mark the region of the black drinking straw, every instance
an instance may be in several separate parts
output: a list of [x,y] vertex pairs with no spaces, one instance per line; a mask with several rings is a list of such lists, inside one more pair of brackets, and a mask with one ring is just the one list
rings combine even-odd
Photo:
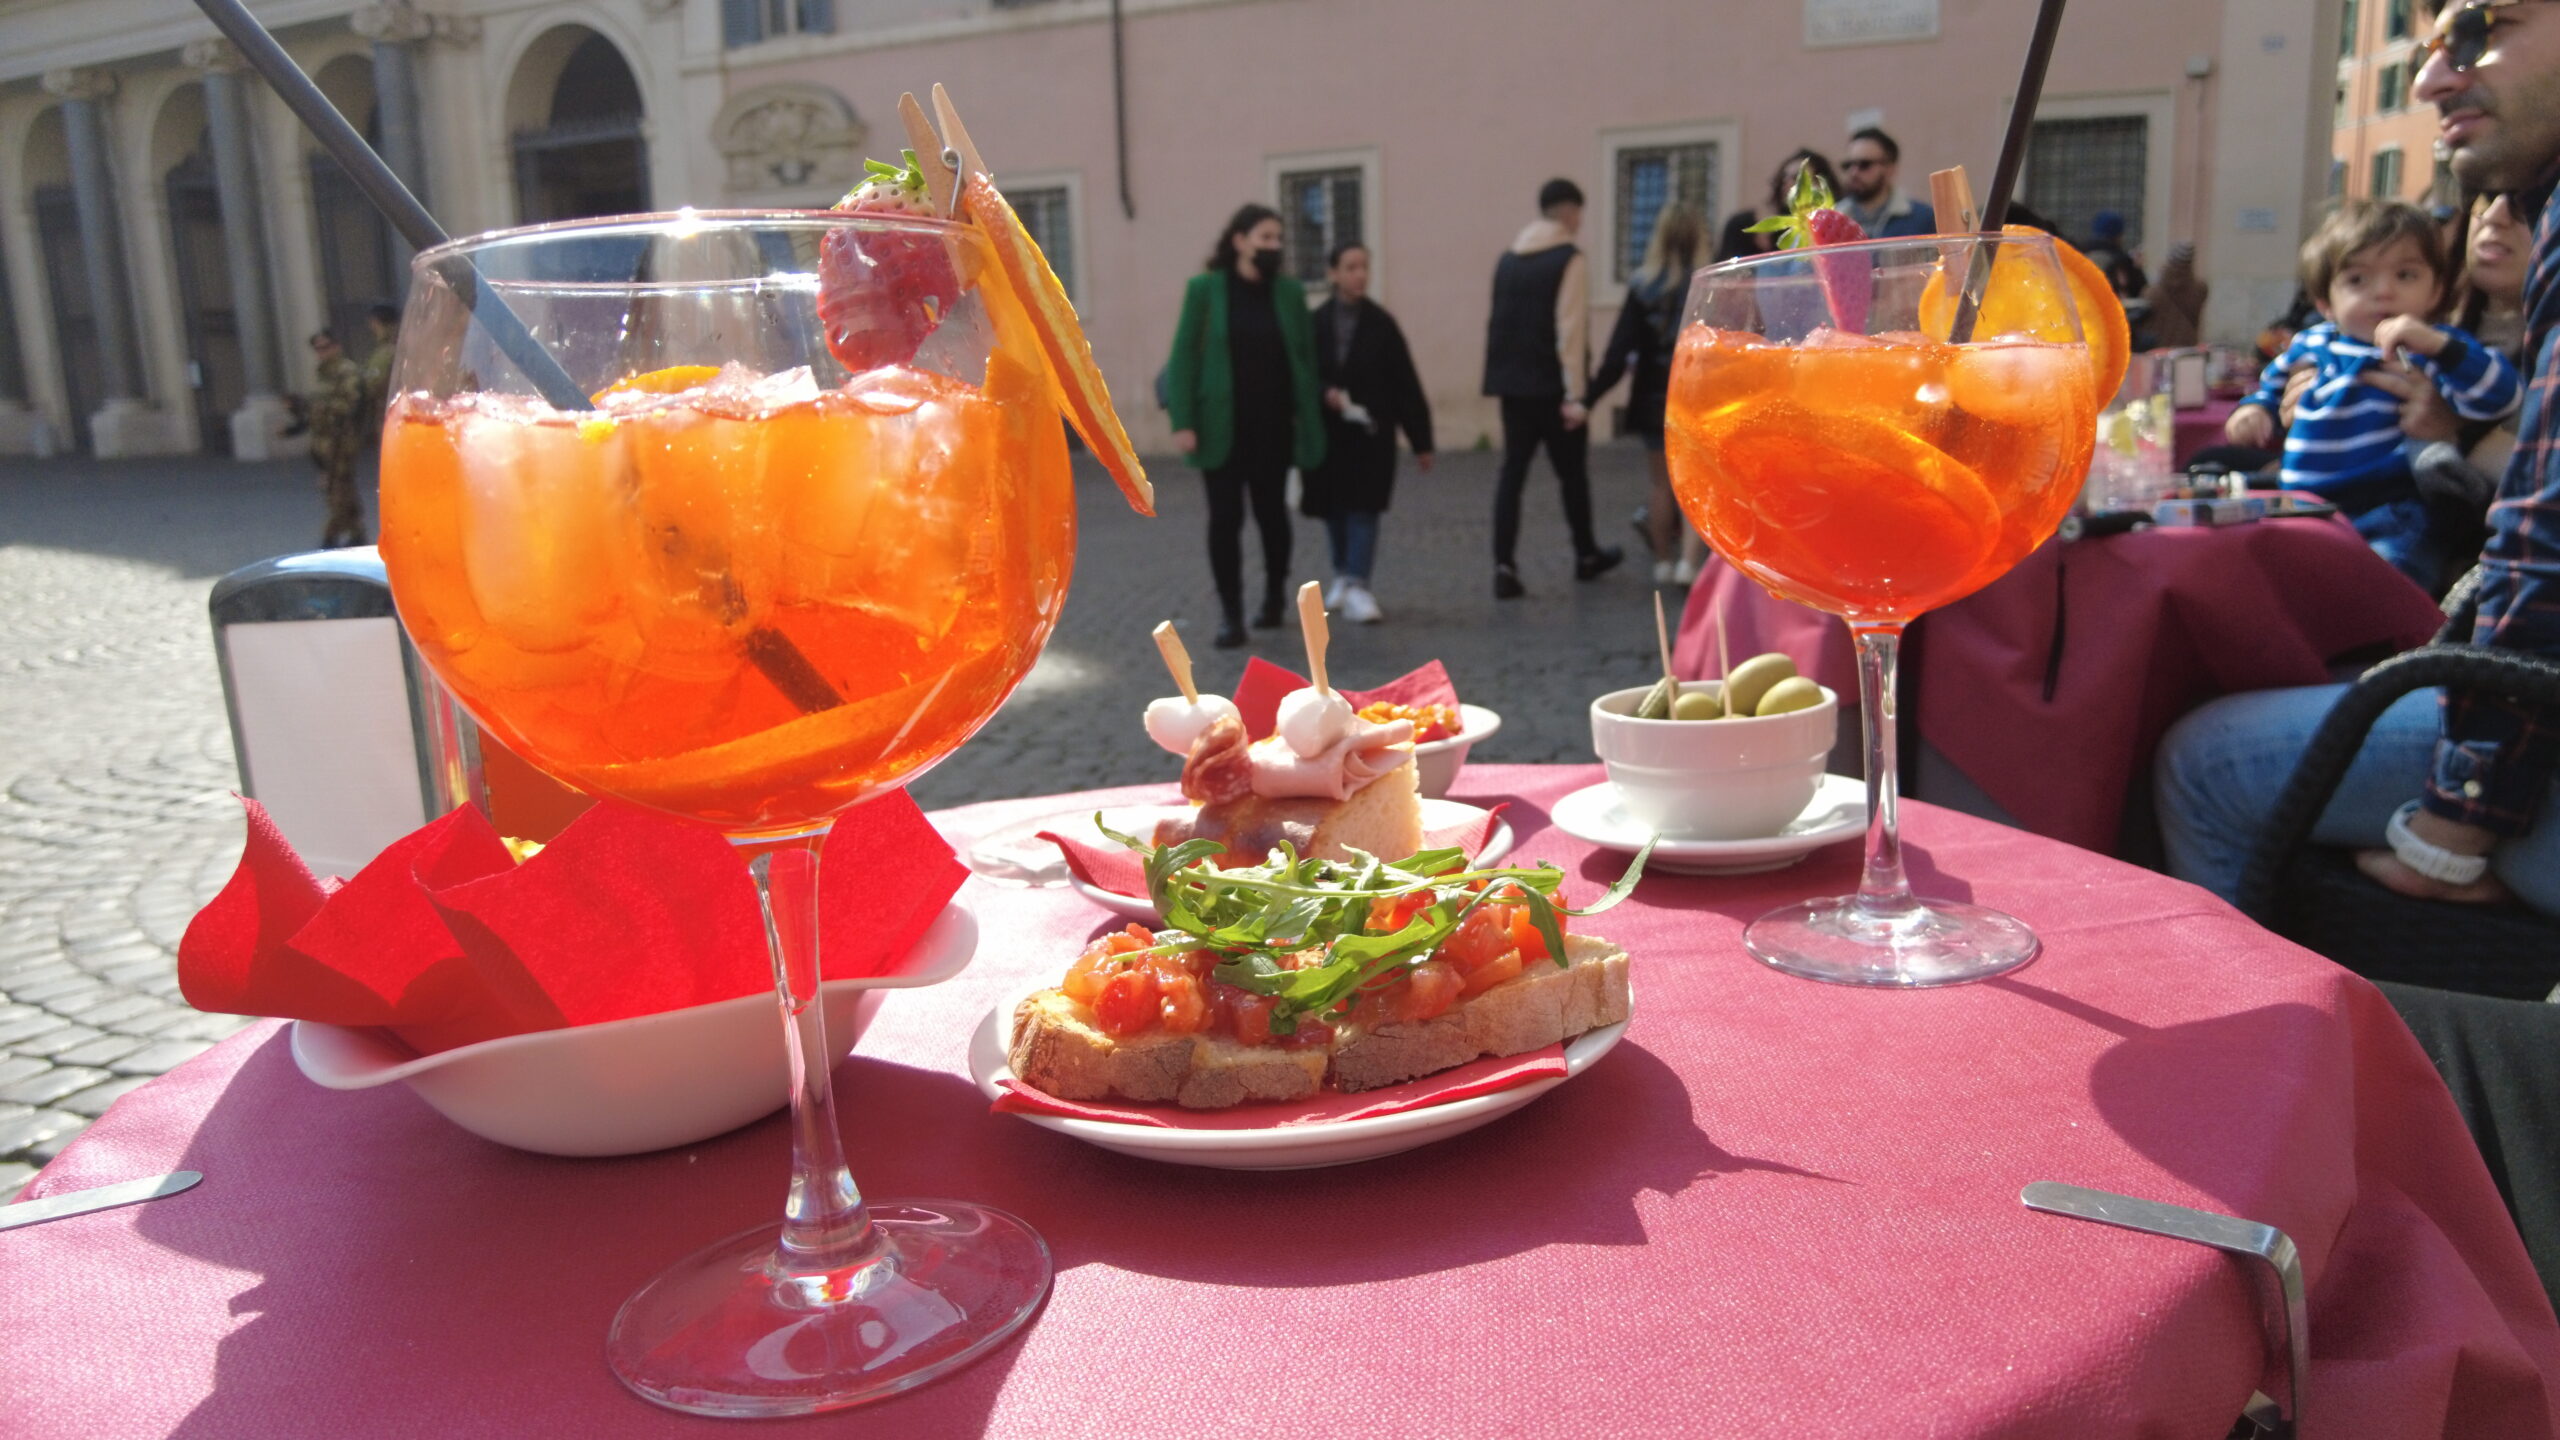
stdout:
[[[424,251],[447,242],[449,237],[415,196],[239,0],[195,0],[201,10],[286,103],[414,251]],[[468,257],[453,257],[437,267],[497,345],[555,409],[592,410],[594,403],[529,331],[519,316],[485,283]]]
[[[366,197],[414,249],[422,252],[447,242],[449,237],[407,187],[239,0],[196,0],[198,6],[349,174]],[[455,256],[438,263],[437,270],[500,349],[556,410],[591,411],[596,405],[481,275],[469,256]],[[802,712],[814,713],[843,704],[842,697],[788,636],[768,626],[749,631],[743,645],[749,660]]]
[[[2017,178],[2023,166],[2024,154],[2059,28],[2065,0],[2041,0],[2003,142],[1980,220],[1983,235],[2000,236]],[[1952,344],[1969,342],[1991,272],[1994,253],[1991,245],[1976,245],[1949,337]]]

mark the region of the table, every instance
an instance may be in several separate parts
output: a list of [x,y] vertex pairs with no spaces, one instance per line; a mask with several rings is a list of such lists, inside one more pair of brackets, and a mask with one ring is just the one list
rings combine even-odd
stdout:
[[[2314,1437],[2551,1434],[2560,1328],[2441,1083],[2378,992],[2185,885],[2008,829],[1915,803],[1903,812],[1915,881],[2016,911],[2040,928],[2049,952],[1998,982],[1918,994],[1840,990],[1770,972],[1738,949],[1742,921],[1785,899],[1853,884],[1855,846],[1832,847],[1794,871],[1730,880],[1649,876],[1630,905],[1584,924],[1635,951],[1636,1014],[1626,1041],[1588,1073],[1487,1129],[1351,1169],[1249,1175],[1152,1166],[991,1114],[962,1068],[967,1031],[1006,988],[1057,973],[1081,938],[1118,924],[1068,891],[967,887],[985,935],[975,967],[944,987],[893,994],[838,1080],[857,1176],[877,1195],[953,1193],[1014,1208],[1056,1247],[1056,1291],[1023,1337],[949,1380],[855,1414],[737,1428],[662,1412],[624,1394],[601,1363],[604,1328],[626,1293],[708,1239],[767,1220],[781,1198],[787,1141],[779,1118],[678,1152],[571,1162],[502,1150],[448,1126],[402,1089],[325,1093],[298,1077],[277,1026],[262,1024],[127,1097],[32,1184],[36,1195],[185,1166],[208,1178],[190,1195],[0,1235],[0,1359],[13,1437],[1016,1435],[1990,1436],[2221,1435],[2262,1373],[2248,1276],[2214,1251],[2025,1211],[2020,1185],[2055,1178],[2241,1214],[2281,1226],[2300,1244],[2309,1287]],[[1557,861],[1586,897],[1621,868],[1547,826],[1546,809],[1598,768],[1472,766],[1458,793],[1509,801],[1524,853]],[[975,805],[937,818],[955,837],[1161,789]]]
[[[2190,709],[2226,693],[2327,683],[2333,662],[2361,651],[2398,651],[2427,641],[2443,621],[2435,604],[2339,520],[2288,519],[2220,528],[2159,528],[2043,546],[1988,588],[1924,619],[1915,675],[1919,732],[1995,803],[2025,828],[2093,850],[2116,852],[2129,796],[2167,728]],[[1711,559],[1684,609],[1673,662],[1685,678],[1715,674],[1712,611],[1723,605],[1733,657],[1778,650],[1853,705],[1857,689],[1853,642],[1839,619],[1776,598],[1720,560]]]

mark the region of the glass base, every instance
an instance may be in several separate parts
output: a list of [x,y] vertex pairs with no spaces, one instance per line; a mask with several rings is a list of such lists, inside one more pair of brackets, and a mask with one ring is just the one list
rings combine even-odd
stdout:
[[779,1223],[733,1235],[678,1262],[625,1301],[608,1336],[608,1360],[617,1377],[640,1396],[673,1409],[714,1417],[768,1417],[817,1413],[885,1398],[964,1366],[1006,1339],[1029,1319],[1045,1295],[1053,1272],[1046,1244],[1024,1222],[1000,1210],[956,1202],[914,1201],[868,1207],[883,1248],[865,1263],[838,1270],[793,1275],[776,1266]]
[[1958,902],[1914,900],[1902,910],[1877,914],[1851,895],[1800,902],[1763,915],[1745,930],[1745,945],[1753,956],[1779,970],[1828,983],[1922,989],[1979,980],[2021,967],[2038,954],[2039,942],[2025,923],[2001,912]]

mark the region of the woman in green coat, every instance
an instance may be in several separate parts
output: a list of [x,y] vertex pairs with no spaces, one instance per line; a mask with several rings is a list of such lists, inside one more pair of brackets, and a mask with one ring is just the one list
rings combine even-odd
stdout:
[[1187,286],[1167,370],[1168,398],[1176,445],[1204,475],[1209,502],[1208,551],[1223,615],[1214,643],[1227,648],[1245,644],[1241,536],[1248,500],[1261,538],[1267,580],[1256,626],[1278,626],[1285,610],[1293,530],[1284,487],[1289,469],[1313,470],[1324,459],[1325,437],[1318,399],[1312,328],[1303,288],[1283,271],[1282,224],[1276,211],[1249,203],[1229,219],[1203,269]]

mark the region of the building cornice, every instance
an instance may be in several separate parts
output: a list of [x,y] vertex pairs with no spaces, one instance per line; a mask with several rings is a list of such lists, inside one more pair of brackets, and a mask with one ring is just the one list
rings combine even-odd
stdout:
[[[217,32],[192,6],[139,8],[118,13],[149,17],[147,23],[101,29],[94,5],[60,5],[39,12],[8,16],[9,43],[0,46],[0,82],[35,79],[52,70],[100,66],[180,53],[189,42],[216,37]],[[347,0],[275,0],[257,5],[259,18],[274,30],[343,18],[356,7]]]
[[[1018,32],[1107,23],[1111,12],[1110,0],[1047,0],[1039,4],[987,9],[966,16],[894,26],[851,28],[829,35],[796,35],[742,48],[688,56],[681,68],[686,75],[796,63],[820,58]],[[1158,13],[1260,3],[1268,0],[1123,0],[1123,14],[1132,19]]]

